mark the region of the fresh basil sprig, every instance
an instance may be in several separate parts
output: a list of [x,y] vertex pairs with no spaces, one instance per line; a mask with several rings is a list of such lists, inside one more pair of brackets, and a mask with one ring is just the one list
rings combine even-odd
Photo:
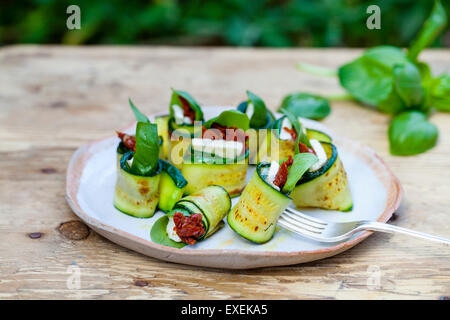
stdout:
[[[399,48],[391,46],[380,46],[368,49],[358,58],[338,68],[338,75],[340,83],[353,98],[364,104],[375,107],[380,111],[388,114],[397,115],[392,122],[389,132],[391,154],[402,155],[408,155],[421,153],[433,147],[436,141],[437,129],[426,118],[434,107],[437,111],[450,111],[450,75],[446,74],[434,79],[427,63],[416,60],[423,49],[434,42],[447,23],[447,18],[445,10],[440,0],[435,0],[431,13],[407,52]],[[413,116],[405,117],[405,112],[414,110]],[[419,127],[408,127],[417,124],[418,119],[422,120]],[[404,130],[406,134],[400,135],[399,130]],[[415,121],[406,120],[410,117]],[[306,70],[315,70],[310,68]]]
[[405,112],[398,115],[392,120],[389,130],[390,152],[394,155],[399,155],[404,156],[422,153],[434,147],[437,141],[438,135],[438,131],[435,125],[429,122],[426,117],[422,112],[414,111],[408,111],[410,112]]

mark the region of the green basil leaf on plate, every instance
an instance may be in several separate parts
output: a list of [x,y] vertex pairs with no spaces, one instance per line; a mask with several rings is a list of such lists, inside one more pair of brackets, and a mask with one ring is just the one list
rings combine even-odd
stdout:
[[205,128],[209,129],[214,122],[222,126],[229,127],[233,127],[241,129],[245,131],[249,129],[249,120],[248,115],[237,110],[227,110],[222,112],[219,116],[213,118],[204,123]]
[[159,155],[159,140],[157,132],[157,128],[156,124],[147,123],[143,122],[138,122],[136,129],[136,151],[133,157],[133,161],[130,169],[131,173],[138,175],[145,176],[149,176],[158,169]]
[[439,0],[436,0],[430,15],[425,22],[423,26],[418,35],[412,43],[408,51],[408,56],[412,61],[416,60],[422,50],[428,46],[433,43],[436,38],[441,32],[447,24],[447,17],[445,9]]
[[156,220],[155,223],[154,223],[150,232],[150,236],[152,241],[159,244],[175,248],[181,248],[185,246],[186,244],[182,242],[177,242],[170,239],[167,234],[167,226],[169,219],[167,215],[165,215]]
[[151,123],[147,116],[140,111],[133,103],[129,97],[129,103],[132,110],[136,118],[137,122]]
[[407,112],[404,112],[396,116],[391,122],[388,133],[390,145],[390,154],[403,156],[419,154],[424,152],[434,147],[436,144],[438,136],[438,131],[435,125],[428,121],[427,117],[422,112],[416,111],[411,111]]
[[285,184],[282,190],[283,193],[290,193],[295,187],[297,183],[301,178],[306,171],[314,164],[319,160],[314,154],[310,153],[298,153],[293,156],[293,163],[289,169],[287,179]]
[[328,100],[322,97],[306,93],[293,93],[286,96],[283,100],[279,109],[280,112],[282,109],[286,109],[298,117],[307,118],[317,120],[321,120],[328,116],[331,111],[330,106]]
[[269,111],[268,110],[264,102],[260,97],[253,93],[247,90],[247,94],[248,98],[247,105],[252,104],[254,108],[254,112],[250,120],[250,126],[253,128],[260,128],[264,127],[267,123],[268,119],[267,115]]

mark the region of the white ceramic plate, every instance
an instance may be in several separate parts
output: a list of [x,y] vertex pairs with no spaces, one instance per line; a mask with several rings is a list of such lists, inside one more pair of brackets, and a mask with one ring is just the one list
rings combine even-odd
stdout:
[[[114,136],[85,145],[78,149],[73,156],[68,167],[66,185],[66,198],[73,211],[94,230],[105,237],[118,244],[149,256],[168,261],[200,266],[235,269],[243,269],[267,266],[289,265],[321,259],[338,254],[352,247],[369,236],[372,232],[363,232],[344,242],[331,244],[311,241],[279,227],[273,239],[267,243],[260,245],[252,243],[240,237],[227,225],[206,240],[180,249],[163,246],[150,241],[150,232],[152,225],[163,213],[158,211],[152,218],[146,219],[133,218],[118,211],[113,205],[113,197],[116,178],[116,148],[119,140]],[[402,190],[398,180],[378,155],[371,149],[355,141],[337,137],[320,123],[304,118],[304,124],[309,128],[313,128],[326,132],[332,136],[348,175],[354,206],[351,212],[328,211],[319,209],[301,210],[308,214],[331,221],[372,220],[386,222],[398,207],[402,196]],[[229,107],[204,107],[205,119],[213,117]],[[135,130],[133,125],[124,130],[131,133]],[[253,167],[249,166],[248,179],[254,171]],[[238,198],[234,198],[233,205],[237,202]],[[117,128],[111,128],[112,133]]]

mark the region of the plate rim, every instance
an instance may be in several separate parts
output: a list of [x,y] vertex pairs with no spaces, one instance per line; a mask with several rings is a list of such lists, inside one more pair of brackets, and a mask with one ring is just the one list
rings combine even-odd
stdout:
[[[364,231],[356,237],[329,247],[314,250],[298,251],[267,251],[236,249],[193,249],[187,248],[181,249],[164,246],[142,238],[120,229],[118,229],[100,220],[89,215],[82,210],[78,202],[77,197],[82,174],[86,163],[94,154],[89,155],[89,150],[93,145],[104,142],[115,137],[112,135],[109,137],[103,138],[92,141],[81,146],[74,152],[67,167],[66,178],[65,198],[69,206],[77,216],[95,230],[99,229],[108,233],[116,234],[128,240],[160,251],[182,257],[209,256],[220,255],[224,257],[229,256],[264,257],[264,258],[283,257],[295,257],[317,255],[326,255],[309,261],[318,260],[338,254],[351,248],[365,239],[375,232],[371,231]],[[376,221],[386,223],[400,206],[404,192],[399,180],[386,163],[373,149],[357,141],[340,137],[334,135],[334,140],[345,142],[345,141],[353,143],[366,150],[369,150],[372,156],[376,158],[386,170],[390,181],[396,192],[392,193],[388,193],[387,205]],[[278,266],[290,264],[296,264],[294,263],[283,264],[282,262],[273,264],[264,264],[253,266],[221,266],[217,268],[238,269],[244,269],[268,266]],[[205,264],[197,264],[193,263],[176,261],[155,257],[157,259],[205,267]],[[101,232],[100,233],[113,242],[118,243],[113,239]],[[134,121],[123,130],[130,129],[136,122]],[[147,254],[125,245],[119,244],[132,250]],[[151,117],[161,115],[165,113],[153,113]]]

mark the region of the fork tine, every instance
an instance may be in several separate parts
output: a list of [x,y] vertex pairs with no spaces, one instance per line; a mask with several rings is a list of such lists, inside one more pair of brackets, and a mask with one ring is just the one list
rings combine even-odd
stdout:
[[321,229],[323,229],[327,226],[325,225],[319,224],[306,219],[298,215],[293,214],[287,211],[284,211],[282,214],[287,216],[297,221],[302,224],[304,224],[310,226],[314,228]]
[[285,211],[287,211],[302,218],[310,221],[313,222],[326,226],[328,223],[325,221],[315,218],[312,217],[304,214],[299,211],[296,210],[292,208],[287,207]]
[[286,221],[284,217],[282,216],[281,216],[278,221],[278,224],[284,228],[288,230],[297,234],[299,234],[309,238],[316,239],[321,234],[314,232],[308,231],[308,230],[297,227]]
[[298,228],[317,234],[317,235],[322,233],[323,229],[318,229],[297,221],[287,216],[281,214],[280,219],[282,219],[287,223]]

